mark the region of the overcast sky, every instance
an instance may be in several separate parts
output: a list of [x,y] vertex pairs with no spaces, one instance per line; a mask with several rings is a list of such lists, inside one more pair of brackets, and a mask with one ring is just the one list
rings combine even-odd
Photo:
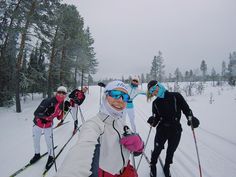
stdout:
[[78,10],[85,21],[85,26],[90,27],[91,33],[95,41],[94,46],[99,65],[99,69],[94,79],[112,77],[121,78],[122,75],[126,77],[133,75],[149,72],[154,55],[158,55],[159,50],[163,53],[166,75],[173,72],[178,66],[184,72],[190,69],[198,69],[202,60],[206,60],[209,74],[213,66],[220,73],[222,61],[229,61],[228,57],[230,52],[236,51],[236,0],[64,0],[64,2],[76,5]]

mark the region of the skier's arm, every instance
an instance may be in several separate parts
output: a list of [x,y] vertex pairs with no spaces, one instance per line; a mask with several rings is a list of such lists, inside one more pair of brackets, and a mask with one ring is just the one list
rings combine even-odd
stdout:
[[76,89],[74,90],[69,94],[69,98],[70,98],[74,99],[76,91],[78,90]]
[[183,96],[179,93],[177,93],[177,96],[178,100],[176,101],[179,101],[179,104],[178,104],[185,115],[187,119],[191,116],[193,116],[192,110],[189,108],[189,106]]
[[47,117],[46,112],[50,103],[48,99],[44,99],[40,104],[36,110],[35,109],[34,116],[41,118],[45,117],[46,115]]
[[161,119],[160,114],[158,110],[158,108],[155,101],[154,100],[152,107],[152,111],[153,115],[150,117],[149,118],[147,122],[152,126],[155,127]]
[[83,91],[79,90],[76,94],[75,99],[74,99],[77,105],[78,103],[79,107],[83,102],[85,99],[85,95]]
[[99,125],[95,122],[91,120],[82,125],[80,133],[79,134],[77,143],[74,146],[69,152],[62,165],[55,177],[69,177],[67,176],[74,177],[81,177],[96,176],[98,171],[97,167],[98,167],[99,160],[97,154],[98,156],[99,150],[99,145],[98,140],[103,130],[102,129],[100,125]]

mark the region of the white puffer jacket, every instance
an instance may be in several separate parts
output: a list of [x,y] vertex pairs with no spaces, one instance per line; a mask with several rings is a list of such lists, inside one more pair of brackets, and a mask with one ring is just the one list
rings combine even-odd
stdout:
[[[61,167],[55,177],[81,177],[98,176],[98,171],[96,171],[98,166],[98,157],[95,152],[99,149],[99,168],[112,174],[119,174],[128,163],[130,152],[122,146],[119,142],[123,135],[124,131],[125,122],[121,119],[115,118],[105,113],[99,112],[97,115],[83,124],[79,133],[78,141],[76,144],[69,152]],[[96,148],[99,146],[96,146],[100,144],[100,148]]]

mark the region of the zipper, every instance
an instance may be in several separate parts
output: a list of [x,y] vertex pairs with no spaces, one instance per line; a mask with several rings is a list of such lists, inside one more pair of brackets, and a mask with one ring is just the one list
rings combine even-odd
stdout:
[[[125,160],[122,149],[122,145],[120,144],[121,155],[122,157],[123,162],[123,166],[125,166]],[[116,131],[119,137],[119,140],[121,140],[121,136],[117,129],[116,129],[114,125],[115,121],[114,119],[112,126],[113,125],[114,130]]]

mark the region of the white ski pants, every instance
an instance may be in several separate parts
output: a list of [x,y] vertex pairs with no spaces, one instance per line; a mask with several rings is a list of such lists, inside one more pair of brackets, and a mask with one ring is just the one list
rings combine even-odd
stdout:
[[47,145],[48,155],[53,156],[53,147],[52,140],[53,142],[52,137],[52,127],[48,128],[41,128],[36,125],[33,125],[33,137],[35,153],[36,154],[40,153],[40,139],[43,132],[44,132],[45,140]]
[[71,109],[72,117],[74,121],[78,120],[78,104],[75,103],[73,108],[72,106]]
[[134,108],[127,108],[126,111],[128,115],[130,121],[131,127],[134,133],[136,133],[135,117],[135,115]]

